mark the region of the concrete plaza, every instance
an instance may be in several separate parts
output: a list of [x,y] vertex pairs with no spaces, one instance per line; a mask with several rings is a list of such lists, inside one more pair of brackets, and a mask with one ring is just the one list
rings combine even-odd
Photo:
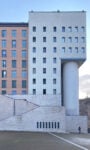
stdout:
[[[90,148],[90,134],[56,134],[52,135],[52,133],[43,133],[27,132],[0,132],[0,150],[89,150]],[[70,141],[71,143],[67,142]],[[81,145],[81,147],[78,146]],[[76,142],[76,146],[75,144]]]

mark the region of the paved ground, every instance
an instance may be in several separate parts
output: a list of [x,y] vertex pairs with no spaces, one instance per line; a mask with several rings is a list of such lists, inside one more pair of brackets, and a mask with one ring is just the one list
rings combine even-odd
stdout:
[[[86,150],[82,148],[80,148],[63,140],[63,139],[67,140],[66,139],[75,143],[76,142],[77,144],[81,144],[81,145],[86,147],[90,150],[90,141],[88,141],[88,144],[85,144],[84,141],[85,140],[90,140],[90,134],[79,134],[81,135],[77,134],[54,134],[58,137],[56,137],[48,133],[41,133],[25,132],[0,132],[0,150]],[[83,143],[80,143],[79,139],[83,139]],[[59,137],[61,138],[58,138]]]

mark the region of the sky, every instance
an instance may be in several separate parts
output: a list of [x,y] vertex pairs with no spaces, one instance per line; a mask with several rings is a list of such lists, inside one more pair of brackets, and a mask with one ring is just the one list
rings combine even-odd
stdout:
[[58,11],[56,10],[65,11],[80,11],[85,10],[87,14],[87,22],[86,20],[87,28],[87,59],[85,63],[80,67],[79,72],[79,98],[81,98],[90,97],[90,52],[89,48],[90,38],[90,0],[0,0],[0,22],[27,22],[28,20],[28,12],[32,10],[35,11]]

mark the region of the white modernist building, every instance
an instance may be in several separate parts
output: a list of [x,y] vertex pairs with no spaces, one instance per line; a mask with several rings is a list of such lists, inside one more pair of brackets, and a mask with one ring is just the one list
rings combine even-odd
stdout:
[[[78,128],[80,125],[83,133],[87,132],[87,117],[79,116],[79,106],[78,93],[79,89],[78,80],[78,69],[83,63],[86,59],[86,11],[74,12],[63,12],[59,11],[55,12],[35,12],[31,11],[29,13],[28,44],[29,44],[28,51],[28,95],[22,97],[28,102],[16,100],[16,104],[14,101],[14,115],[17,115],[4,122],[0,126],[1,130],[6,123],[8,127],[4,129],[20,130],[39,131],[50,132],[48,131],[57,132],[78,132]],[[22,96],[15,96],[16,98],[20,100]],[[29,110],[24,113],[20,113],[20,108],[21,112],[25,112],[24,108]],[[21,109],[21,104],[24,107]],[[18,115],[21,117],[18,119]]]

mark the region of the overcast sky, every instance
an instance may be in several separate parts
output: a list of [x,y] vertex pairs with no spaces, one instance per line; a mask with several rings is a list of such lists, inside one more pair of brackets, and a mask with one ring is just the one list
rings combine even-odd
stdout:
[[87,60],[84,64],[84,65],[80,67],[79,75],[80,81],[79,91],[79,95],[80,99],[82,97],[90,96],[90,52],[89,48],[90,38],[90,0],[0,0],[0,22],[27,22],[28,20],[28,12],[32,10],[37,11],[50,11],[54,10],[69,11],[80,11],[84,10],[87,11]]

